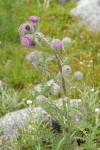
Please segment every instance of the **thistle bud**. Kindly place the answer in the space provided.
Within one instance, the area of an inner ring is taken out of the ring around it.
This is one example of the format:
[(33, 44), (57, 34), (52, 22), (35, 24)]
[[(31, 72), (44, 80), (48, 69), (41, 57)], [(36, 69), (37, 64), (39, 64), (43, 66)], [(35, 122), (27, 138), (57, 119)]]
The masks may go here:
[(71, 73), (71, 67), (67, 65), (66, 65), (62, 67), (62, 73), (63, 75), (67, 75)]
[(26, 58), (28, 61), (32, 63), (35, 67), (39, 67), (43, 62), (44, 64), (44, 58), (43, 53), (36, 51), (29, 53)]
[(35, 23), (39, 22), (40, 18), (37, 16), (30, 16), (29, 19), (30, 22)]
[(26, 35), (22, 37), (21, 36), (21, 41), (23, 45), (29, 48), (34, 48), (35, 46), (34, 39), (32, 35), (28, 34), (29, 35)]
[(30, 22), (25, 22), (27, 23), (23, 23), (22, 26), (21, 24), (18, 30), (19, 33), (21, 37), (27, 34), (30, 34), (34, 32), (34, 27), (32, 23)]
[(83, 78), (83, 74), (79, 71), (77, 71), (74, 73), (74, 77), (78, 80), (81, 80)]
[(26, 58), (29, 62), (33, 63), (34, 61), (34, 63), (38, 62), (38, 57), (34, 54), (36, 53), (32, 52), (28, 54)]
[(64, 50), (70, 47), (70, 46), (72, 42), (72, 40), (68, 37), (66, 37), (62, 39), (62, 46), (63, 50)]
[(34, 58), (32, 54), (34, 53), (32, 52), (28, 54), (26, 58), (29, 62), (33, 62)]
[(54, 39), (53, 41), (52, 39), (51, 45), (53, 49), (57, 49), (62, 48), (62, 42), (58, 39)]

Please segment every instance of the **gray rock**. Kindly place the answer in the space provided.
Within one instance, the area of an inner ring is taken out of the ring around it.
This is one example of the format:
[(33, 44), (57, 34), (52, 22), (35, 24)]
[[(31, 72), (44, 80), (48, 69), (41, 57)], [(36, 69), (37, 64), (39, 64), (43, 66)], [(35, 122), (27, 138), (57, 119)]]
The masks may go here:
[(91, 30), (92, 31), (100, 31), (100, 0), (80, 0), (78, 3), (77, 7), (71, 10), (71, 14), (78, 17), (79, 19), (79, 24), (81, 25), (85, 25), (87, 29)]
[(41, 116), (46, 122), (48, 119), (46, 112), (40, 107), (35, 107), (33, 108), (27, 108), (23, 109), (13, 112), (11, 112), (7, 114), (3, 117), (0, 120), (0, 130), (2, 127), (2, 132), (0, 134), (0, 138), (1, 138), (3, 142), (14, 139), (15, 137), (15, 140), (18, 136), (18, 129), (21, 128), (26, 128), (27, 126), (28, 125), (35, 121), (37, 121)]

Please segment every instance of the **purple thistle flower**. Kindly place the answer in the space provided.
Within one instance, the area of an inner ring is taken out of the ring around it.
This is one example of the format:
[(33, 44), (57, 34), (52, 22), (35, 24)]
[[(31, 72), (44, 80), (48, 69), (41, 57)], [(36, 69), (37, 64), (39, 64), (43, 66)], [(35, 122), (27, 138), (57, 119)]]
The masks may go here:
[(39, 20), (40, 20), (38, 16), (30, 16), (29, 19), (30, 22), (35, 23), (39, 22)]
[(62, 48), (62, 41), (61, 41), (58, 39), (54, 39), (52, 42), (52, 48), (53, 48), (57, 49)]
[(25, 36), (21, 37), (21, 41), (23, 45), (29, 48), (34, 48), (35, 46), (35, 44), (30, 37), (31, 36), (26, 35), (28, 36)]

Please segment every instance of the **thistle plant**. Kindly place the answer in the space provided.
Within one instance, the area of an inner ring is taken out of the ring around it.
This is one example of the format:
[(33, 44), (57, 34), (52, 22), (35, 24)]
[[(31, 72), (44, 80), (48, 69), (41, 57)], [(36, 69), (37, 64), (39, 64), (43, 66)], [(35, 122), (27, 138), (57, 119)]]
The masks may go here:
[[(34, 139), (38, 139), (38, 143), (33, 139), (33, 145), (37, 149), (44, 149), (49, 150), (52, 146), (52, 149), (60, 150), (70, 150), (74, 149), (82, 144), (82, 148), (94, 150), (98, 147), (98, 143), (99, 115), (99, 111), (97, 99), (97, 95), (92, 95), (95, 93), (90, 94), (90, 92), (87, 87), (83, 86), (85, 91), (80, 90), (81, 99), (73, 100), (69, 99), (69, 92), (75, 89), (79, 89), (78, 84), (74, 81), (79, 81), (83, 79), (83, 74), (79, 71), (75, 71), (72, 77), (70, 75), (72, 71), (71, 65), (70, 67), (67, 62), (71, 56), (66, 55), (67, 51), (70, 47), (73, 41), (68, 37), (64, 37), (62, 40), (57, 38), (53, 39), (44, 36), (44, 35), (40, 30), (40, 18), (36, 16), (30, 16), (28, 22), (24, 23), (20, 26), (18, 31), (23, 45), (34, 50), (26, 56), (27, 61), (29, 61), (33, 66), (37, 68), (41, 71), (45, 71), (45, 73), (49, 76), (50, 80), (44, 86), (44, 87), (40, 84), (35, 87), (34, 90), (37, 90), (39, 94), (36, 98), (36, 103), (40, 105), (46, 111), (48, 115), (51, 119), (52, 133), (51, 128), (47, 129), (48, 127), (41, 126), (41, 133), (40, 128), (35, 131), (39, 134)], [(46, 98), (44, 94), (40, 95), (42, 88), (46, 89), (47, 93), (47, 87), (52, 87), (53, 92), (50, 93), (57, 94), (61, 90), (61, 99), (56, 101), (52, 101), (50, 97)], [(52, 62), (57, 68), (57, 72), (55, 74), (50, 71), (49, 66)], [(43, 143), (47, 142), (45, 141), (49, 141), (49, 145)], [(35, 128), (39, 127), (34, 124)], [(96, 115), (94, 115), (94, 111), (95, 109)], [(34, 135), (34, 131), (30, 137)], [(88, 116), (89, 113), (93, 115)], [(41, 134), (43, 136), (40, 136), (40, 132)], [(57, 135), (55, 138), (55, 133)], [(27, 102), (30, 104), (30, 101)], [(23, 138), (22, 140), (21, 142), (23, 142)], [(95, 125), (95, 130), (94, 128)], [(27, 137), (26, 140), (27, 142)], [(26, 146), (27, 148), (27, 143)]]
[[(36, 68), (42, 69), (53, 79), (56, 84), (56, 85), (60, 86), (61, 89), (63, 93), (63, 96), (67, 96), (68, 98), (68, 92), (69, 86), (67, 82), (68, 77), (71, 72), (71, 67), (66, 64), (66, 50), (71, 46), (72, 40), (68, 37), (64, 37), (62, 40), (58, 39), (52, 39), (44, 36), (44, 35), (40, 30), (40, 25), (39, 27), (40, 22), (40, 18), (36, 16), (30, 16), (28, 22), (21, 24), (18, 31), (21, 39), (22, 44), (27, 47), (33, 49), (38, 49), (40, 50), (35, 50), (27, 55), (27, 60), (33, 64)], [(54, 76), (49, 69), (48, 65), (52, 62), (54, 62), (58, 69), (58, 74), (57, 74)], [(76, 71), (72, 79), (77, 80), (81, 80), (83, 76), (81, 72), (80, 71)], [(51, 52), (46, 52), (47, 47), (50, 51)]]
[[(47, 82), (45, 86), (44, 87), (48, 86), (50, 89), (51, 85), (52, 87), (51, 93), (56, 94), (61, 90), (62, 95), (61, 95), (63, 103), (59, 105), (53, 104), (51, 100), (42, 95), (37, 96), (36, 99), (36, 103), (38, 104), (51, 116), (52, 120), (52, 127), (55, 133), (59, 132), (61, 127), (63, 138), (61, 134), (61, 143), (58, 144), (57, 149), (59, 149), (64, 141), (68, 138), (67, 133), (66, 135), (67, 132), (70, 137), (72, 134), (72, 130), (70, 126), (73, 124), (71, 120), (70, 113), (74, 114), (74, 112), (71, 112), (69, 105), (65, 103), (68, 102), (72, 105), (70, 101), (67, 97), (69, 97), (68, 93), (71, 88), (73, 89), (72, 85), (75, 80), (81, 80), (83, 76), (83, 75), (80, 71), (76, 71), (73, 76), (70, 82), (69, 81), (69, 77), (72, 71), (72, 68), (67, 64), (66, 63), (66, 51), (71, 45), (72, 41), (69, 37), (65, 37), (61, 40), (56, 38), (54, 39), (49, 38), (44, 36), (44, 35), (40, 30), (39, 23), (40, 25), (40, 18), (36, 16), (30, 16), (28, 22), (24, 23), (20, 26), (18, 31), (21, 39), (21, 43), (28, 48), (33, 49), (34, 49), (34, 51), (29, 53), (26, 57), (27, 61), (28, 61), (35, 67), (42, 71), (42, 70), (49, 75), (49, 76), (51, 80)], [(52, 73), (49, 69), (49, 64), (53, 63), (57, 68), (58, 73)], [(38, 89), (39, 93), (41, 90), (41, 85), (39, 85), (34, 89)], [(60, 106), (62, 104), (63, 108), (59, 108)], [(69, 139), (70, 144), (72, 140), (73, 139)], [(78, 105), (79, 102), (74, 102)], [(73, 119), (77, 120), (77, 117)], [(50, 51), (48, 51), (44, 50), (46, 49)]]

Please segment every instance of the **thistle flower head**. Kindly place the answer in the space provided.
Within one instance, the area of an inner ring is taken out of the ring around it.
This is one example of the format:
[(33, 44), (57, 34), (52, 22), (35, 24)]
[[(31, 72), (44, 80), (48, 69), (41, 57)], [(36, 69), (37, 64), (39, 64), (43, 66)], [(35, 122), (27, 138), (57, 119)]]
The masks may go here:
[(62, 39), (62, 47), (64, 51), (66, 49), (69, 48), (70, 44), (71, 46), (72, 40), (68, 37), (66, 37)]
[(21, 37), (21, 41), (23, 45), (29, 48), (34, 48), (35, 47), (34, 38), (32, 35), (29, 34)]
[(71, 67), (67, 65), (66, 65), (62, 67), (62, 74), (65, 75), (72, 73), (71, 72)]
[(26, 58), (29, 62), (31, 62), (34, 66), (35, 67), (37, 68), (38, 67), (43, 63), (44, 63), (44, 58), (43, 53), (38, 51), (34, 51), (34, 52), (29, 53)]
[(60, 39), (55, 39), (53, 40), (52, 40), (51, 44), (52, 48), (57, 49), (62, 48), (62, 41), (58, 40)]
[(33, 53), (35, 52), (32, 52), (28, 54), (26, 58), (29, 62), (37, 62), (38, 61), (38, 57)]
[(83, 74), (79, 71), (77, 71), (74, 73), (74, 77), (78, 80), (81, 80), (83, 78)]
[(37, 16), (30, 16), (29, 19), (30, 22), (35, 23), (39, 22), (40, 18)]
[(32, 62), (34, 58), (33, 57), (32, 53), (29, 53), (26, 58), (29, 62)]
[(32, 23), (30, 22), (25, 22), (27, 23), (23, 23), (22, 26), (21, 24), (18, 30), (19, 33), (21, 37), (27, 34), (30, 34), (34, 32), (34, 27)]

